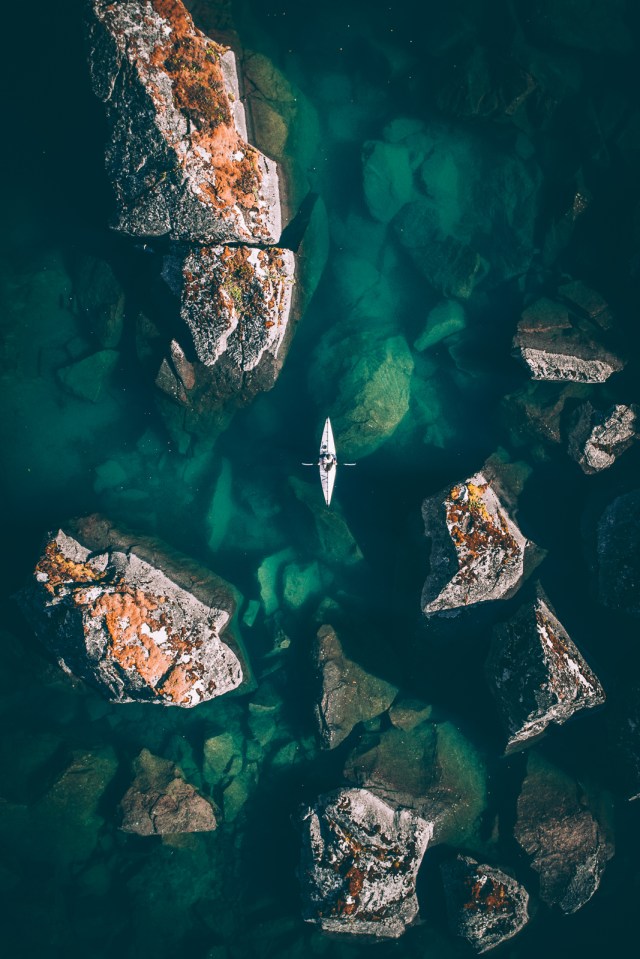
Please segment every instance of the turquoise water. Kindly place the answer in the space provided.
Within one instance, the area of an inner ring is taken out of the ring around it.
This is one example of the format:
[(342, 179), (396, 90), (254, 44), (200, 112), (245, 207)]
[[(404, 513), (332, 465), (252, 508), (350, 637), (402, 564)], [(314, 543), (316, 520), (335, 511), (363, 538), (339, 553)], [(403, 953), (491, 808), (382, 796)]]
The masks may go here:
[[(11, 93), (6, 106), (0, 262), (2, 353), (3, 537), (0, 788), (0, 883), (5, 954), (11, 957), (191, 956), (213, 959), (312, 955), (455, 956), (468, 952), (445, 929), (438, 872), (443, 846), (427, 853), (418, 887), (423, 923), (393, 945), (335, 944), (301, 922), (296, 876), (298, 837), (290, 821), (300, 804), (339, 784), (353, 739), (327, 756), (313, 736), (310, 648), (322, 599), (340, 604), (350, 651), (359, 662), (434, 707), (449, 759), (470, 789), (489, 781), (484, 813), (453, 824), (450, 841), (516, 869), (533, 892), (536, 880), (508, 833), (525, 759), (500, 760), (502, 733), (482, 673), (494, 610), (453, 625), (436, 643), (420, 618), (419, 599), (429, 560), (419, 510), (424, 496), (471, 474), (495, 451), (516, 464), (523, 483), (518, 520), (525, 534), (549, 551), (539, 576), (565, 627), (594, 667), (608, 693), (608, 706), (551, 734), (540, 748), (549, 759), (614, 799), (617, 851), (593, 900), (571, 918), (540, 907), (530, 926), (502, 952), (513, 957), (631, 951), (634, 941), (634, 909), (639, 880), (638, 804), (629, 805), (626, 772), (614, 754), (615, 719), (631, 689), (638, 662), (636, 623), (595, 603), (582, 533), (589, 516), (636, 481), (640, 456), (634, 448), (602, 476), (585, 477), (562, 450), (511, 430), (502, 398), (527, 386), (527, 374), (510, 356), (510, 343), (525, 295), (550, 292), (565, 273), (583, 279), (607, 296), (616, 317), (614, 337), (631, 361), (612, 383), (588, 392), (595, 404), (637, 401), (638, 289), (638, 139), (637, 14), (620, 3), (560, 3), (549, 19), (550, 3), (469, 2), (276, 4), (237, 2), (230, 8), (241, 43), (280, 70), (273, 102), (289, 127), (255, 124), (296, 177), (289, 194), (293, 211), (309, 190), (319, 195), (307, 244), (308, 270), (318, 281), (275, 389), (236, 415), (220, 437), (201, 436), (186, 449), (158, 412), (150, 369), (136, 353), (136, 319), (143, 311), (165, 332), (173, 320), (160, 298), (156, 262), (108, 230), (110, 196), (102, 161), (106, 129), (85, 70), (79, 0), (53, 6), (40, 0), (11, 15), (4, 57)], [(279, 633), (260, 611), (253, 627), (241, 627), (259, 684), (253, 693), (187, 710), (111, 705), (62, 674), (31, 635), (11, 597), (29, 575), (43, 533), (69, 516), (97, 510), (158, 535), (234, 583), (247, 601), (260, 599), (258, 568), (273, 553), (309, 568), (306, 602), (284, 606), (276, 574)], [(212, 834), (147, 839), (119, 832), (118, 803), (130, 781), (130, 763), (145, 747), (180, 764), (191, 781), (225, 808), (227, 822)], [(72, 395), (60, 384), (59, 370), (103, 347), (81, 295), (82, 257), (88, 253), (109, 263), (126, 296), (117, 363), (92, 401)], [(296, 481), (320, 496), (319, 486), (298, 464), (313, 457), (326, 413), (338, 427), (343, 455), (359, 465), (338, 475), (334, 502), (365, 558), (355, 565), (323, 547)], [(535, 68), (539, 85), (520, 111), (471, 94), (466, 108), (457, 79), (480, 49), (498, 78), (514, 63)], [(231, 801), (206, 761), (206, 742), (227, 733), (239, 768)], [(432, 249), (441, 234), (477, 252), (478, 261), (434, 262)], [(227, 10), (201, 0), (192, 6), (202, 27), (217, 23)], [(577, 190), (589, 196), (589, 207), (570, 230), (564, 217)], [(71, 763), (92, 769), (79, 787)], [(362, 425), (375, 418), (374, 436)]]

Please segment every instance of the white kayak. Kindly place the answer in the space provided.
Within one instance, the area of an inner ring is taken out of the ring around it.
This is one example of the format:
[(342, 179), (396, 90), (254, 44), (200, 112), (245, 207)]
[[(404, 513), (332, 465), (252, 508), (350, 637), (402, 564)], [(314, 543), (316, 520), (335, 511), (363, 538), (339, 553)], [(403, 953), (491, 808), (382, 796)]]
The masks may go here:
[(330, 505), (337, 469), (337, 464), (335, 444), (330, 420), (328, 417), (324, 425), (320, 449), (319, 464), (318, 462), (322, 488), (326, 504)]

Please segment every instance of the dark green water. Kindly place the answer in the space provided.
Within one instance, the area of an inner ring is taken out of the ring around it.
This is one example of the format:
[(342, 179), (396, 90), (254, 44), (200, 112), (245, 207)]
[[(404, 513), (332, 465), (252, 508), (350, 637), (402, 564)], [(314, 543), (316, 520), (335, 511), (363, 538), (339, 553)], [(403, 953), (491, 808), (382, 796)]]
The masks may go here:
[[(501, 412), (502, 397), (526, 385), (527, 375), (510, 356), (510, 343), (525, 294), (549, 292), (564, 273), (583, 279), (606, 296), (616, 316), (615, 336), (631, 362), (608, 386), (591, 391), (593, 403), (637, 402), (639, 157), (638, 11), (621, 3), (561, 3), (560, 25), (536, 14), (545, 4), (492, 1), (418, 4), (331, 0), (320, 6), (240, 0), (232, 8), (242, 44), (269, 57), (300, 98), (287, 150), (303, 172), (298, 189), (318, 192), (329, 230), (328, 262), (275, 389), (238, 415), (217, 443), (180, 456), (156, 411), (152, 382), (136, 363), (133, 326), (139, 308), (148, 308), (153, 263), (107, 229), (111, 199), (102, 164), (105, 130), (100, 105), (91, 95), (84, 59), (81, 2), (33, 3), (5, 20), (5, 99), (0, 266), (3, 413), (1, 426), (3, 530), (0, 789), (0, 890), (3, 954), (9, 957), (297, 957), (305, 955), (456, 956), (468, 952), (446, 933), (436, 868), (443, 850), (428, 851), (419, 880), (422, 924), (391, 945), (331, 944), (299, 919), (296, 833), (289, 820), (300, 804), (339, 784), (348, 746), (320, 755), (313, 733), (308, 648), (316, 627), (315, 609), (325, 594), (345, 609), (350, 647), (357, 659), (426, 701), (467, 737), (469, 762), (487, 765), (488, 810), (464, 843), (519, 868), (533, 892), (536, 884), (507, 838), (489, 841), (495, 815), (510, 822), (523, 759), (500, 760), (502, 733), (481, 673), (493, 612), (452, 629), (435, 649), (420, 618), (419, 597), (429, 561), (419, 513), (423, 497), (477, 470), (498, 447), (529, 468), (517, 517), (524, 533), (549, 551), (539, 576), (566, 627), (594, 667), (608, 694), (608, 706), (551, 734), (540, 749), (559, 766), (613, 794), (617, 851), (593, 900), (571, 918), (540, 908), (528, 928), (501, 953), (514, 957), (625, 954), (635, 948), (635, 907), (640, 882), (637, 804), (628, 805), (625, 773), (614, 753), (611, 720), (639, 666), (636, 622), (596, 605), (581, 535), (583, 518), (636, 481), (640, 457), (633, 449), (602, 476), (585, 477), (563, 450), (515, 443)], [(31, 571), (42, 534), (67, 516), (99, 509), (162, 537), (233, 582), (247, 599), (258, 598), (257, 570), (265, 556), (288, 546), (302, 563), (316, 559), (309, 523), (286, 483), (316, 448), (319, 427), (334, 399), (332, 330), (358, 331), (372, 337), (404, 336), (413, 345), (439, 295), (425, 282), (393, 228), (372, 219), (363, 196), (363, 147), (403, 117), (418, 122), (431, 141), (436, 203), (445, 224), (460, 220), (476, 232), (493, 272), (464, 305), (467, 325), (455, 340), (414, 356), (413, 403), (391, 439), (338, 478), (335, 498), (364, 554), (362, 569), (326, 572), (322, 593), (282, 621), (292, 646), (271, 673), (273, 636), (261, 615), (243, 635), (260, 682), (250, 700), (276, 706), (277, 730), (267, 744), (255, 745), (246, 696), (207, 704), (191, 710), (109, 705), (62, 674), (33, 639), (11, 598)], [(124, 835), (118, 828), (118, 802), (130, 781), (129, 763), (143, 747), (181, 763), (192, 782), (208, 791), (201, 766), (204, 741), (230, 730), (254, 773), (241, 815), (211, 835), (188, 836), (169, 843)], [(111, 386), (94, 405), (61, 391), (54, 372), (92, 347), (85, 319), (74, 310), (74, 268), (83, 252), (106, 258), (126, 290), (127, 308), (120, 362)], [(517, 119), (500, 114), (452, 120), (441, 91), (479, 46), (494, 65), (535, 60), (547, 86)], [(53, 786), (78, 753), (93, 755), (99, 769), (92, 793), (66, 786), (61, 800), (50, 800)], [(549, 235), (579, 187), (592, 198), (566, 245), (553, 245)], [(223, 468), (233, 480), (212, 521), (211, 504)], [(212, 17), (211, 5), (201, 0), (195, 14)]]

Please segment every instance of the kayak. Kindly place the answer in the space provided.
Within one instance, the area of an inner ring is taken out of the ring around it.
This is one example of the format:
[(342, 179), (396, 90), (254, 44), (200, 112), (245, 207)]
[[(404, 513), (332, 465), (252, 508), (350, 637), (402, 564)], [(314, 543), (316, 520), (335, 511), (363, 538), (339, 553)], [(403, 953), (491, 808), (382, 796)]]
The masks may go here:
[(328, 417), (324, 425), (320, 449), (319, 462), (320, 479), (326, 504), (330, 505), (337, 469), (337, 465), (335, 444), (330, 420)]

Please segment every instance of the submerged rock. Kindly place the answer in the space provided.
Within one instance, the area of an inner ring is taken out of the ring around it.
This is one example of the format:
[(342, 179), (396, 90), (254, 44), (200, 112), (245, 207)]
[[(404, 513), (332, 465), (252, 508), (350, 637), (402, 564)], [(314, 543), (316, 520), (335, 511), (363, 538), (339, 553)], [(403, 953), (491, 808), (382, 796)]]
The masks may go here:
[(211, 831), (217, 827), (213, 807), (193, 786), (186, 782), (182, 771), (171, 762), (152, 755), (147, 749), (143, 749), (134, 763), (135, 779), (120, 802), (122, 814), (121, 830), (142, 835), (157, 835)]
[(493, 482), (480, 472), (469, 479), (426, 499), (422, 507), (426, 536), (432, 540), (430, 570), (422, 594), (422, 610), (427, 617), (439, 613), (455, 614), (465, 607), (481, 602), (509, 598), (518, 590), (533, 561), (536, 548), (521, 532), (508, 515), (493, 487)]
[(364, 935), (375, 938), (398, 938), (417, 917), (418, 904), (415, 892), (416, 875), (432, 832), (432, 826), (410, 811), (394, 809), (372, 793), (362, 789), (344, 789), (334, 793), (320, 797), (314, 807), (307, 809), (302, 816), (303, 837), (300, 870), (303, 900), (303, 916), (306, 921), (318, 923), (324, 932)]
[(441, 867), (444, 884), (448, 919), (452, 931), (465, 939), (479, 953), (486, 952), (516, 935), (529, 922), (528, 908), (529, 896), (525, 888), (509, 875), (494, 867), (484, 864), (480, 864), (468, 856), (458, 855), (455, 859), (444, 863)]
[(565, 381), (581, 383), (603, 383), (614, 373), (625, 367), (623, 360), (606, 349), (600, 341), (596, 323), (569, 311), (564, 305), (544, 297), (530, 305), (523, 313), (513, 343), (514, 352), (528, 367), (534, 380)]
[(532, 858), (531, 867), (540, 875), (540, 898), (549, 905), (557, 905), (565, 913), (574, 913), (591, 898), (598, 888), (606, 863), (615, 854), (609, 818), (604, 797), (591, 797), (580, 784), (533, 752), (528, 757), (527, 772), (517, 804), (517, 819), (514, 829), (515, 839)]
[(563, 415), (568, 403), (585, 399), (591, 387), (585, 384), (571, 383), (561, 388), (556, 384), (537, 381), (531, 381), (521, 390), (505, 397), (503, 403), (512, 441), (517, 446), (530, 446), (532, 439), (558, 445), (564, 442)]
[(347, 781), (371, 790), (393, 804), (410, 808), (434, 825), (434, 842), (463, 843), (471, 836), (486, 805), (486, 770), (478, 752), (453, 724), (424, 721), (415, 725), (390, 728), (378, 733), (366, 733), (349, 755), (343, 772)]
[(633, 444), (638, 437), (638, 408), (634, 405), (628, 406), (617, 404), (604, 413), (596, 409), (589, 403), (585, 403), (576, 412), (572, 428), (569, 434), (568, 453), (587, 474), (597, 473), (612, 466), (618, 457)]
[(282, 231), (277, 165), (246, 142), (246, 127), (233, 52), (205, 36), (195, 25), (180, 0), (129, 0), (116, 4), (103, 0), (92, 0), (90, 23), (90, 62), (94, 92), (106, 103), (111, 136), (106, 155), (107, 171), (115, 189), (118, 208), (117, 229), (129, 234), (147, 236), (168, 234), (173, 238), (194, 242), (275, 242)]
[(184, 558), (177, 558), (157, 543), (119, 531), (102, 518), (93, 516), (67, 523), (65, 528), (49, 534), (35, 569), (33, 582), (20, 593), (20, 604), (41, 640), (52, 650), (66, 670), (98, 687), (113, 702), (143, 701), (190, 707), (236, 688), (248, 678), (247, 667), (238, 657), (242, 655), (229, 632), (221, 639), (237, 603), (233, 589), (225, 581)]
[(640, 490), (634, 490), (618, 497), (604, 510), (597, 524), (596, 535), (598, 597), (603, 606), (640, 618)]
[(464, 329), (466, 322), (464, 308), (455, 300), (443, 300), (434, 307), (429, 313), (425, 328), (414, 344), (414, 348), (419, 351), (424, 351), (435, 345), (444, 339)]
[(182, 316), (192, 333), (197, 356), (205, 366), (219, 370), (217, 378), (219, 398), (223, 402), (226, 393), (250, 389), (252, 384), (266, 390), (275, 382), (284, 358), (283, 343), (288, 332), (295, 268), (294, 254), (290, 251), (276, 248), (225, 247), (202, 247), (189, 253), (183, 264)]
[(59, 381), (66, 391), (78, 398), (92, 402), (97, 403), (102, 399), (104, 392), (107, 388), (119, 361), (120, 355), (116, 350), (106, 349), (90, 355), (58, 370), (57, 375)]
[(73, 266), (72, 272), (73, 276), (74, 306), (82, 322), (83, 328), (92, 335), (102, 349), (114, 349), (119, 344), (123, 331), (125, 299), (124, 292), (108, 262), (90, 255), (82, 255)]
[(325, 563), (352, 566), (362, 561), (363, 555), (340, 510), (339, 504), (333, 503), (330, 511), (326, 509), (316, 484), (311, 485), (292, 475), (289, 479), (289, 484), (297, 500), (305, 506), (312, 514), (317, 542), (317, 550)]
[(318, 631), (313, 652), (314, 661), (320, 678), (321, 690), (320, 699), (315, 708), (316, 721), (323, 745), (330, 750), (340, 744), (351, 732), (357, 723), (366, 721), (379, 715), (388, 709), (397, 694), (397, 688), (390, 683), (372, 675), (345, 655), (338, 635), (331, 626), (323, 625)]
[(551, 723), (561, 725), (580, 710), (600, 705), (605, 701), (605, 694), (599, 681), (587, 664), (550, 607), (544, 595), (540, 593), (534, 602), (524, 605), (511, 620), (496, 627), (487, 666), (487, 674), (508, 734), (506, 753), (513, 752), (539, 737)]

